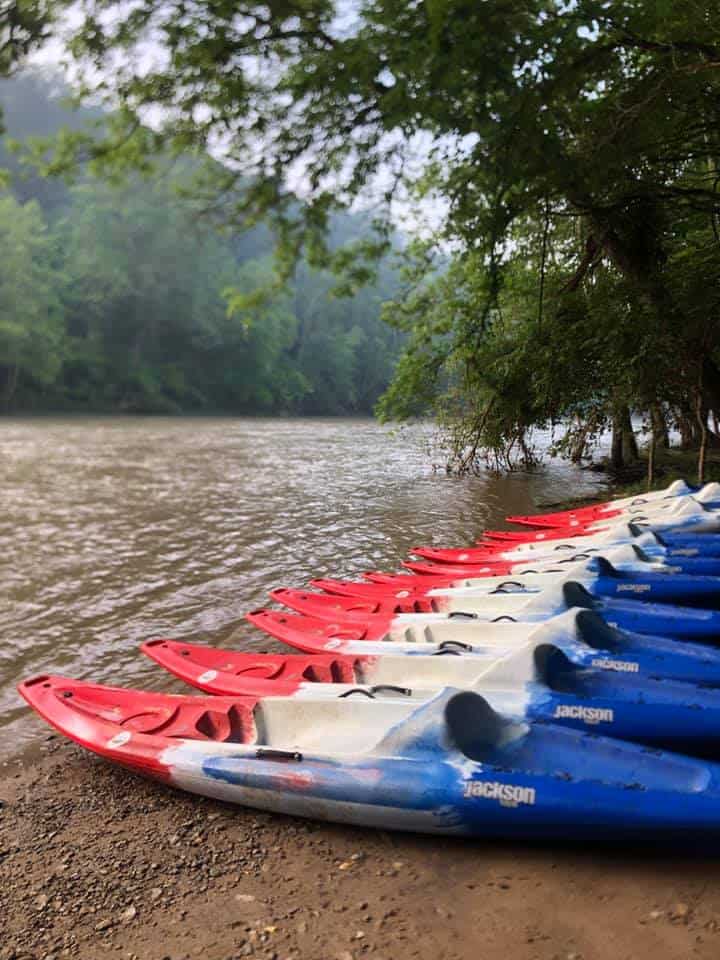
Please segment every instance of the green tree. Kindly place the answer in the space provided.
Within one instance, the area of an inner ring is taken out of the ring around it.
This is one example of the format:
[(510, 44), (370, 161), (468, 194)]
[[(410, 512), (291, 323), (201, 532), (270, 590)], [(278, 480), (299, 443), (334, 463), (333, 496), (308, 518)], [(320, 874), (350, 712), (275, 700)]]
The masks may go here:
[[(425, 275), (396, 311), (410, 336), (408, 351), (382, 410), (400, 415), (430, 404), (457, 427), (459, 463), (469, 464), (483, 446), (506, 460), (515, 448), (527, 462), (526, 429), (571, 410), (594, 409), (587, 434), (601, 418), (614, 424), (623, 450), (630, 408), (671, 409), (706, 435), (708, 409), (720, 410), (720, 374), (714, 353), (719, 311), (692, 279), (717, 268), (720, 12), (716, 2), (652, 3), (635, 0), (580, 0), (570, 5), (549, 0), (441, 0), (410, 4), (396, 0), (363, 0), (348, 10), (326, 0), (294, 0), (237, 7), (200, 0), (140, 0), (130, 8), (114, 0), (92, 0), (72, 45), (79, 62), (100, 71), (103, 86), (121, 103), (104, 143), (66, 136), (49, 169), (63, 169), (79, 149), (88, 152), (99, 166), (144, 162), (149, 151), (180, 151), (222, 141), (230, 162), (203, 185), (223, 199), (240, 176), (247, 188), (235, 193), (230, 213), (239, 219), (271, 214), (286, 257), (304, 249), (311, 264), (345, 266), (356, 283), (369, 277), (362, 255), (388, 248), (387, 219), (372, 245), (366, 237), (351, 251), (333, 251), (324, 239), (332, 209), (349, 204), (372, 186), (389, 200), (412, 152), (407, 145), (417, 133), (429, 148), (419, 190), (442, 197), (448, 211), (440, 238), (453, 244), (456, 288), (428, 283)], [(547, 366), (532, 375), (536, 391), (519, 365), (548, 363), (549, 350), (538, 349), (550, 335), (573, 386), (565, 389)], [(596, 375), (585, 378), (579, 357), (591, 317), (601, 326)], [(150, 38), (164, 53), (149, 70), (139, 53)], [(532, 250), (532, 274), (524, 276), (515, 249)], [(159, 121), (150, 134), (140, 121), (149, 109)], [(669, 365), (658, 358), (670, 343), (675, 350)], [(440, 290), (454, 309), (437, 301)], [(298, 182), (305, 202), (294, 200)]]
[(49, 37), (54, 15), (63, 7), (50, 0), (1, 0), (0, 5), (0, 76), (7, 76), (27, 54), (42, 44)]
[[(389, 380), (398, 347), (398, 335), (380, 321), (380, 301), (391, 293), (397, 278), (387, 262), (380, 265), (378, 284), (347, 297), (335, 294), (336, 279), (299, 262), (291, 280), (282, 281), (270, 256), (274, 235), (261, 223), (245, 231), (217, 231), (218, 219), (188, 186), (202, 164), (197, 155), (164, 161), (154, 178), (127, 177), (109, 182), (97, 180), (85, 168), (74, 187), (27, 172), (0, 140), (0, 155), (14, 175), (11, 185), (18, 207), (36, 200), (49, 223), (44, 245), (35, 245), (33, 267), (46, 272), (47, 288), (35, 287), (54, 298), (52, 329), (61, 340), (61, 348), (43, 352), (37, 329), (20, 310), (8, 306), (5, 323), (26, 340), (22, 369), (15, 363), (0, 374), (16, 410), (31, 406), (94, 410), (166, 412), (202, 409), (274, 413), (368, 413)], [(15, 144), (61, 130), (66, 119), (72, 133), (105, 116), (96, 110), (72, 112), (68, 104), (70, 89), (54, 72), (32, 70), (0, 83), (0, 100)], [(370, 230), (367, 216), (335, 217), (331, 225), (334, 244), (363, 237)], [(16, 258), (22, 255), (21, 243), (6, 239)], [(21, 390), (12, 393), (19, 370)], [(30, 340), (38, 346), (34, 354), (26, 347)], [(13, 265), (13, 280), (23, 273)]]
[(10, 194), (0, 195), (0, 407), (9, 407), (21, 376), (30, 376), (40, 386), (51, 382), (62, 362), (63, 342), (62, 317), (58, 297), (59, 276), (53, 267), (52, 244), (39, 207), (34, 203), (20, 205)]
[(72, 204), (56, 231), (65, 256), (66, 285), (63, 295), (70, 352), (62, 380), (71, 402), (127, 411), (171, 411), (210, 403), (201, 369), (206, 353), (227, 328), (226, 304), (221, 291), (235, 280), (236, 264), (227, 246), (210, 227), (199, 222), (193, 204), (181, 204), (171, 182), (148, 184), (134, 181), (123, 189), (92, 181), (72, 190)]

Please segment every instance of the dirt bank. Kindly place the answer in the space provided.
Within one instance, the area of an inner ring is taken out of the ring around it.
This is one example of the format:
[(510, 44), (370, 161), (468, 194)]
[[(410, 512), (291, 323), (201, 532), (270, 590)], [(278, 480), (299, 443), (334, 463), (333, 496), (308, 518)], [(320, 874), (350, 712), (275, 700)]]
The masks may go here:
[(6, 770), (0, 785), (0, 960), (58, 960), (62, 958), (148, 960), (231, 960), (242, 957), (288, 960), (393, 960), (397, 958), (499, 960), (686, 960), (690, 957), (717, 958), (720, 947), (720, 860), (668, 858), (656, 853), (563, 849), (442, 840), (316, 824), (248, 811), (178, 793), (108, 766), (73, 746), (52, 737), (32, 763)]

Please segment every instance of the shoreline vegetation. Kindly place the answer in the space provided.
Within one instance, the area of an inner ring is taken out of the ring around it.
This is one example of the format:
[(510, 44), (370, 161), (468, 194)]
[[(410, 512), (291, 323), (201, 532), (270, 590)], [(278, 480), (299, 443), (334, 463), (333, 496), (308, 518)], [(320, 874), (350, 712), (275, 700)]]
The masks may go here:
[[(692, 484), (697, 482), (697, 450), (684, 451), (677, 448), (669, 448), (657, 453), (655, 475), (652, 485), (647, 484), (648, 452), (644, 449), (640, 449), (637, 461), (628, 469), (613, 471), (610, 462), (606, 459), (586, 468), (591, 470), (605, 473), (607, 477), (607, 485), (604, 492), (593, 497), (588, 496), (567, 498), (559, 501), (542, 501), (537, 504), (538, 513), (548, 510), (566, 510), (647, 492), (664, 488), (676, 480), (683, 479)], [(703, 482), (720, 481), (720, 451), (712, 451), (707, 457)]]
[[(564, 425), (557, 451), (581, 466), (601, 433), (612, 432), (607, 499), (667, 485), (677, 475), (698, 483), (720, 476), (720, 127), (720, 22), (710, 4), (592, 0), (580, 3), (430, 2), (295, 0), (239, 6), (201, 0), (87, 0), (78, 18), (76, 0), (8, 0), (0, 34), (0, 410), (180, 414), (225, 407), (243, 415), (377, 413), (386, 422), (433, 416), (444, 432), (448, 471), (458, 475), (534, 467), (531, 431), (544, 423)], [(593, 960), (634, 957), (717, 959), (720, 943), (720, 860), (705, 849), (694, 859), (659, 842), (653, 850), (453, 841), (314, 823), (237, 808), (146, 783), (47, 732), (32, 755), (8, 764), (0, 780), (0, 960), (396, 960)], [(81, 85), (27, 67), (33, 55), (50, 53)], [(651, 445), (640, 452), (632, 418), (641, 417)], [(90, 529), (91, 503), (73, 519)], [(676, 430), (683, 449), (667, 448)], [(136, 593), (151, 587), (137, 576)]]
[[(0, 413), (81, 413), (191, 414), (218, 411), (246, 415), (369, 415), (390, 380), (404, 336), (381, 320), (381, 305), (397, 291), (400, 277), (389, 255), (379, 262), (374, 275), (362, 289), (340, 290), (336, 277), (300, 258), (288, 277), (281, 277), (272, 256), (277, 238), (267, 224), (226, 229), (187, 191), (202, 162), (199, 157), (168, 158), (154, 178), (131, 174), (121, 182), (107, 182), (81, 164), (71, 184), (23, 166), (15, 148), (39, 137), (59, 136), (67, 124), (73, 130), (110, 117), (95, 106), (71, 110), (65, 101), (72, 92), (62, 76), (50, 70), (28, 69), (9, 79), (0, 78), (0, 122), (0, 213)], [(367, 214), (337, 213), (330, 228), (333, 245), (361, 242), (371, 228)]]

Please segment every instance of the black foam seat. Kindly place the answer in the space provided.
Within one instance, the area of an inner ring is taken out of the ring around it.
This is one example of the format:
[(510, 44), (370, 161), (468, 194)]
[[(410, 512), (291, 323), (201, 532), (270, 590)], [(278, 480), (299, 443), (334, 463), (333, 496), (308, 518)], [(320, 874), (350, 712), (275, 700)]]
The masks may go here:
[(470, 759), (481, 762), (490, 762), (502, 748), (512, 727), (517, 727), (517, 724), (495, 712), (483, 697), (473, 691), (464, 691), (456, 694), (448, 700), (445, 706), (445, 719), (449, 735), (462, 753)]
[(620, 647), (620, 632), (611, 627), (596, 613), (591, 610), (584, 609), (577, 614), (575, 623), (578, 636), (585, 643), (594, 649), (614, 651)]
[(562, 594), (567, 607), (577, 607), (592, 610), (596, 608), (597, 604), (595, 599), (583, 585), (575, 581), (570, 581), (562, 584)]

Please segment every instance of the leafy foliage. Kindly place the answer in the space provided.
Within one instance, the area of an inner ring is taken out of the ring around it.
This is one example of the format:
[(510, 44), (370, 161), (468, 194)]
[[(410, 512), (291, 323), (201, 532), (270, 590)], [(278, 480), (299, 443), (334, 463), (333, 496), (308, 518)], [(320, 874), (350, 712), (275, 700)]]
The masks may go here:
[[(362, 0), (349, 7), (324, 0), (231, 4), (205, 0), (88, 0), (70, 49), (87, 76), (100, 78), (91, 93), (106, 95), (119, 105), (102, 137), (77, 131), (64, 137), (54, 154), (38, 143), (47, 171), (65, 170), (78, 155), (89, 157), (95, 170), (116, 171), (135, 163), (148, 170), (154, 158), (220, 148), (229, 162), (206, 165), (195, 187), (236, 222), (253, 225), (269, 216), (287, 274), (303, 252), (312, 267), (346, 267), (352, 285), (369, 279), (368, 263), (392, 242), (388, 214), (375, 220), (375, 233), (344, 250), (326, 240), (332, 212), (361, 198), (391, 201), (400, 182), (425, 198), (439, 198), (447, 211), (439, 236), (453, 260), (440, 278), (429, 271), (426, 249), (408, 270), (410, 288), (390, 311), (409, 344), (380, 412), (403, 417), (429, 408), (438, 412), (450, 430), (457, 467), (471, 470), (484, 449), (497, 464), (531, 463), (530, 428), (568, 419), (572, 429), (561, 442), (576, 457), (603, 424), (612, 423), (618, 436), (627, 435), (630, 408), (646, 413), (661, 434), (669, 422), (706, 443), (709, 411), (720, 411), (717, 278), (719, 255), (720, 9), (708, 0), (675, 3), (640, 0), (431, 0)], [(141, 56), (151, 42), (155, 57)]]
[(53, 247), (38, 206), (32, 203), (22, 206), (12, 196), (0, 194), (0, 247), (4, 251), (0, 261), (0, 404), (6, 405), (15, 386), (19, 369), (32, 368), (38, 381), (42, 384), (52, 380), (60, 365), (60, 343), (63, 335), (58, 290), (60, 276), (53, 266)]
[[(266, 229), (222, 233), (187, 187), (198, 166), (188, 159), (162, 165), (163, 174), (150, 181), (131, 176), (116, 184), (85, 175), (73, 186), (47, 181), (14, 165), (13, 194), (0, 195), (0, 360), (0, 384), (7, 405), (14, 393), (15, 405), (134, 412), (172, 412), (207, 409), (246, 412), (334, 414), (368, 413), (389, 381), (399, 348), (399, 336), (380, 321), (381, 300), (392, 295), (398, 282), (389, 264), (380, 264), (378, 283), (349, 298), (335, 296), (335, 279), (300, 262), (291, 280), (282, 282), (271, 257), (272, 237)], [(28, 116), (46, 133), (61, 124), (66, 113), (54, 97), (58, 78), (28, 73), (0, 86), (12, 134), (34, 135)], [(335, 239), (361, 238), (368, 228), (366, 218), (345, 215), (332, 223)], [(84, 129), (98, 114), (81, 112), (74, 117), (74, 129)]]

